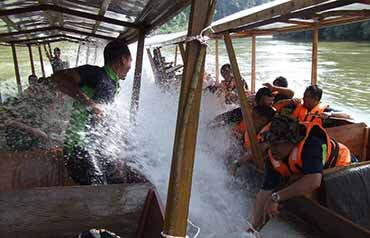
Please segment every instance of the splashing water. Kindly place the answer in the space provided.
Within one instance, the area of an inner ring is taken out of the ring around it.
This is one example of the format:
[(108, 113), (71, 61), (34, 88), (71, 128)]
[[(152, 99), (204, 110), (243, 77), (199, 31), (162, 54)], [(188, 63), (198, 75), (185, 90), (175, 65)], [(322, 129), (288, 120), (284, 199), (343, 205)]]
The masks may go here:
[[(108, 116), (106, 125), (98, 128), (95, 132), (103, 140), (91, 146), (99, 147), (104, 153), (106, 158), (124, 161), (137, 170), (143, 173), (156, 187), (164, 204), (166, 199), (175, 132), (179, 95), (179, 90), (162, 91), (155, 85), (149, 63), (144, 61), (143, 74), (139, 110), (135, 128), (129, 121), (129, 110), (132, 81), (125, 81), (120, 94), (114, 104), (106, 107)], [(224, 162), (225, 153), (228, 144), (232, 143), (230, 132), (227, 128), (209, 129), (206, 124), (221, 112), (226, 111), (225, 107), (219, 105), (215, 97), (206, 93), (203, 93), (196, 149), (189, 217), (194, 224), (200, 228), (199, 237), (213, 238), (224, 237), (254, 237), (242, 231), (247, 227), (253, 205), (254, 195), (260, 183), (260, 177), (249, 177), (248, 181), (236, 180), (228, 175)], [(299, 237), (299, 233), (282, 221), (272, 221), (263, 233), (264, 237), (274, 237), (277, 232), (289, 233), (288, 237)], [(194, 227), (188, 224), (188, 233), (192, 238)], [(128, 79), (132, 79), (133, 72), (129, 72)]]

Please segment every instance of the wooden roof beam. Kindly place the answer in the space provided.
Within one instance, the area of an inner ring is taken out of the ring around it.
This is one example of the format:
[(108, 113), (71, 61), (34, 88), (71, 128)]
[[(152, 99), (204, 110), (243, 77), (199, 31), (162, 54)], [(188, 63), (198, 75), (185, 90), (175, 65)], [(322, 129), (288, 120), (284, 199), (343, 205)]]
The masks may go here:
[(6, 16), (2, 16), (1, 18), (6, 24), (19, 31), (22, 29), (16, 24), (8, 17)]
[[(236, 32), (259, 27), (278, 22), (282, 22), (293, 18), (304, 18), (308, 16), (312, 16), (318, 12), (324, 11), (326, 10), (344, 6), (352, 4), (358, 2), (355, 0), (339, 0), (337, 1), (331, 2), (313, 6), (311, 7), (310, 7), (314, 1), (308, 1), (312, 3), (311, 4), (311, 5), (307, 5), (308, 8), (304, 8), (303, 10), (297, 10), (299, 11), (291, 12), (295, 9), (290, 10), (288, 13), (280, 15), (281, 16), (271, 18), (266, 20), (258, 21), (254, 23), (244, 26), (237, 27), (231, 30), (232, 32)], [(297, 9), (302, 9), (302, 7), (301, 7)], [(271, 11), (274, 9), (268, 9)], [(280, 12), (276, 12), (277, 15)], [(258, 14), (253, 14), (256, 15)]]
[(17, 44), (23, 43), (31, 41), (42, 40), (46, 40), (50, 39), (63, 37), (64, 38), (71, 39), (79, 41), (87, 41), (83, 38), (80, 38), (68, 35), (62, 34), (56, 34), (58, 35), (54, 35), (42, 37), (33, 38), (29, 39), (17, 40), (13, 41), (9, 41), (8, 43), (12, 43)]
[[(98, 15), (100, 16), (104, 16), (109, 7), (109, 6), (111, 2), (111, 0), (104, 0), (102, 4), (101, 5)], [(96, 32), (99, 27), (101, 23), (102, 22), (97, 20), (92, 31), (92, 33), (96, 33)]]
[(138, 25), (130, 22), (121, 21), (113, 18), (110, 18), (80, 11), (77, 11), (72, 9), (64, 8), (59, 6), (47, 4), (40, 4), (42, 5), (37, 5), (20, 8), (11, 9), (7, 10), (0, 10), (0, 16), (5, 16), (14, 15), (32, 12), (42, 11), (46, 11), (48, 10), (66, 14), (80, 17), (93, 20), (104, 22), (111, 24), (116, 25), (132, 28), (140, 28)]
[(50, 27), (36, 28), (34, 29), (26, 30), (15, 32), (4, 33), (0, 33), (0, 39), (2, 38), (19, 35), (30, 33), (38, 32), (42, 32), (56, 30), (67, 32), (69, 32), (92, 37), (107, 40), (111, 40), (116, 39), (113, 37), (96, 34), (93, 34), (89, 32), (86, 32), (69, 28), (56, 26), (52, 26)]
[(49, 43), (53, 43), (57, 42), (64, 41), (75, 43), (79, 43), (79, 41), (70, 39), (62, 38), (58, 39), (57, 39), (45, 41), (40, 42), (36, 41), (34, 41), (30, 40), (29, 42), (25, 42), (25, 44), (32, 45), (45, 44)]
[[(59, 26), (63, 27), (64, 25), (64, 20), (63, 13), (59, 13), (58, 16), (58, 18)], [(53, 0), (53, 4), (57, 6), (61, 3), (60, 2), (64, 1), (62, 0)]]
[(328, 17), (343, 16), (354, 16), (365, 17), (370, 16), (370, 10), (364, 9), (362, 10), (343, 10), (329, 11), (318, 14), (315, 14), (315, 18), (316, 17), (319, 19), (324, 19)]
[(312, 26), (315, 24), (313, 23), (307, 22), (296, 20), (285, 20), (281, 22), (292, 24), (298, 25), (303, 26), (301, 25), (306, 26)]
[[(49, 23), (51, 26), (55, 26), (56, 24), (55, 25), (56, 20), (49, 10), (45, 10), (47, 11), (43, 11), (43, 15), (47, 18)], [(48, 2), (45, 0), (38, 0), (38, 1), (40, 5), (45, 4)]]

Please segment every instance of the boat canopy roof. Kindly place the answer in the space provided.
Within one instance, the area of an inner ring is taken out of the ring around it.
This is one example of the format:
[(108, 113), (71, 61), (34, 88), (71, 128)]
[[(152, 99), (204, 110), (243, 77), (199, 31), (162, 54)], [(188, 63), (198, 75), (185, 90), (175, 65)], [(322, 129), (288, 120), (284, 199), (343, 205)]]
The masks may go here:
[[(263, 35), (270, 35), (301, 31), (314, 29), (316, 27), (320, 28), (329, 26), (340, 25), (368, 20), (370, 19), (370, 0), (277, 0), (241, 11), (216, 21), (212, 23), (205, 33), (212, 38), (221, 38), (223, 33), (230, 32), (232, 37), (243, 37)], [(164, 37), (155, 36), (155, 41), (151, 41), (147, 44), (151, 46), (173, 44), (183, 42), (186, 38), (186, 32), (183, 32)]]
[(147, 33), (158, 27), (173, 17), (190, 4), (190, 0), (127, 0), (123, 1), (119, 0), (1, 0), (0, 5), (0, 43), (28, 44), (33, 44), (64, 40), (75, 41), (82, 41), (94, 39), (112, 40), (118, 37), (126, 39), (128, 43), (132, 43), (138, 39), (139, 31), (143, 30)]

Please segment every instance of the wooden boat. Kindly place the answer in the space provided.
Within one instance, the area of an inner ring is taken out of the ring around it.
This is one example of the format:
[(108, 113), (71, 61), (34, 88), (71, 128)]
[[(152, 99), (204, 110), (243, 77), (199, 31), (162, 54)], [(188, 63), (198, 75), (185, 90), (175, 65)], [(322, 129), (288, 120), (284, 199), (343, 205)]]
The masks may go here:
[[(216, 78), (218, 82), (218, 41), (223, 38), (225, 42), (239, 94), (243, 114), (244, 122), (247, 126), (249, 135), (255, 135), (249, 106), (242, 90), (240, 73), (232, 43), (232, 38), (252, 37), (251, 91), (255, 91), (256, 68), (256, 36), (279, 34), (313, 29), (312, 65), (311, 84), (317, 84), (317, 70), (318, 30), (322, 27), (352, 23), (370, 19), (370, 1), (322, 1), (275, 1), (253, 8), (242, 11), (214, 22), (203, 32), (215, 41), (216, 61)], [(337, 209), (331, 208), (329, 203), (333, 201), (340, 201), (341, 197), (335, 197), (336, 192), (329, 188), (334, 180), (344, 179), (353, 176), (353, 170), (365, 181), (369, 181), (370, 153), (369, 128), (363, 123), (357, 123), (345, 120), (335, 120), (335, 126), (327, 129), (329, 134), (338, 141), (348, 146), (351, 150), (362, 162), (349, 167), (325, 171), (322, 185), (320, 190), (308, 196), (289, 200), (284, 207), (308, 223), (322, 231), (325, 237), (370, 237), (370, 225), (356, 224), (353, 216)], [(252, 151), (254, 155), (254, 162), (258, 170), (262, 172), (263, 161), (258, 144), (253, 136), (248, 137), (252, 143)], [(169, 37), (168, 41), (156, 42), (152, 45), (168, 45), (175, 44), (182, 48), (187, 36), (183, 34), (174, 38)], [(370, 200), (368, 193), (358, 193), (365, 202)], [(363, 212), (367, 217), (370, 212), (370, 208), (368, 205)], [(368, 182), (361, 188), (368, 191)]]
[[(103, 227), (125, 237), (160, 237), (162, 229), (165, 235), (181, 237), (185, 236), (188, 212), (200, 102), (201, 84), (206, 47), (198, 42), (192, 40), (181, 50), (184, 63), (180, 100), (169, 189), (164, 221), (161, 206), (153, 186), (147, 183), (98, 186), (77, 186), (72, 183), (66, 174), (62, 161), (61, 152), (55, 151), (1, 154), (0, 173), (2, 175), (0, 199), (0, 237), (70, 237), (86, 229)], [(46, 4), (33, 5), (29, 2), (15, 1), (1, 3), (0, 17), (12, 31), (4, 28), (0, 29), (0, 40), (3, 44), (12, 46), (19, 94), (22, 90), (16, 54), (16, 45), (27, 45), (30, 53), (31, 69), (34, 74), (34, 69), (31, 46), (50, 43), (63, 40), (83, 42), (86, 36), (96, 39), (112, 40), (116, 37), (123, 37), (130, 43), (138, 41), (134, 83), (132, 98), (132, 117), (138, 109), (145, 34), (166, 21), (188, 5), (191, 1), (149, 0), (145, 6), (136, 1), (115, 2), (106, 0), (100, 5), (85, 2), (83, 7), (79, 1), (65, 0)], [(211, 21), (215, 7), (215, 1), (192, 0), (188, 36), (197, 36), (204, 33), (217, 38), (224, 37), (227, 44), (228, 50), (239, 92), (242, 90), (239, 71), (229, 32), (234, 37), (253, 36), (255, 48), (255, 37), (260, 34), (270, 34), (280, 31), (274, 28), (266, 30), (257, 27), (281, 21), (287, 21), (295, 26), (285, 26), (280, 32), (314, 29), (316, 38), (318, 27), (368, 19), (368, 11), (355, 12), (351, 10), (349, 18), (340, 16), (333, 19), (323, 20), (320, 25), (300, 21), (293, 18), (313, 16), (318, 13), (358, 2), (368, 5), (368, 1), (345, 1), (311, 0), (279, 1), (271, 3), (259, 13), (249, 12), (239, 17), (232, 17), (211, 25), (213, 29), (207, 28)], [(308, 218), (317, 221), (317, 216), (328, 217), (331, 224), (321, 228), (329, 234), (338, 234), (332, 226), (339, 223), (344, 230), (339, 236), (350, 236), (367, 237), (367, 230), (352, 223), (319, 203), (302, 198), (303, 203), (297, 203)], [(312, 83), (316, 81), (317, 47), (317, 40), (315, 40), (313, 50), (313, 70)], [(243, 118), (250, 119), (250, 111), (242, 95), (240, 99), (243, 109)], [(257, 143), (251, 138), (253, 152), (256, 158), (261, 158)], [(117, 13), (122, 15), (117, 19), (126, 19), (128, 12), (135, 17), (135, 21), (116, 20)], [(45, 18), (43, 23), (32, 21), (34, 16)], [(255, 72), (255, 53), (253, 59), (252, 71)], [(368, 153), (368, 146), (361, 145)], [(41, 48), (39, 47), (40, 58), (42, 59)], [(254, 83), (252, 74), (252, 91)], [(252, 129), (247, 120), (246, 125)], [(249, 135), (255, 135), (252, 130)]]

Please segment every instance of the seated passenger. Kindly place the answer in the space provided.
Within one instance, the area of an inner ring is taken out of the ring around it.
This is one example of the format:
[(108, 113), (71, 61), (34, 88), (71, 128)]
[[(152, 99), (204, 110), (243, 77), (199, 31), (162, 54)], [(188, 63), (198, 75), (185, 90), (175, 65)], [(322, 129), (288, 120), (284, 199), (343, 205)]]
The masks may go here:
[(255, 100), (256, 106), (273, 106), (275, 96), (274, 96), (272, 91), (271, 89), (267, 87), (263, 87), (258, 90), (255, 96)]
[[(224, 64), (221, 68), (220, 72), (224, 80), (222, 80), (220, 84), (221, 88), (224, 93), (225, 97), (225, 103), (228, 104), (236, 103), (238, 100), (237, 90), (235, 80), (233, 75), (231, 71), (231, 65), (229, 64)], [(244, 91), (247, 92), (248, 90), (248, 86), (244, 79), (242, 79), (242, 83)]]
[(287, 79), (281, 76), (280, 76), (273, 81), (273, 85), (269, 84), (271, 83), (266, 83), (262, 85), (266, 87), (267, 87), (275, 94), (274, 103), (275, 103), (281, 100), (294, 98), (293, 97), (294, 95), (294, 91), (291, 91), (293, 90), (287, 88), (288, 86), (288, 84)]
[[(350, 152), (347, 147), (334, 141), (319, 124), (313, 123), (298, 123), (295, 119), (284, 116), (276, 117), (272, 120), (269, 135), (265, 137), (269, 144), (269, 157), (265, 162), (265, 168), (264, 181), (261, 191), (257, 194), (253, 216), (252, 226), (258, 230), (265, 224), (265, 217), (276, 217), (279, 213), (279, 203), (289, 199), (311, 193), (321, 186), (322, 174), (324, 169), (340, 166), (345, 166), (351, 164), (351, 159)], [(286, 181), (294, 175), (297, 175), (301, 177), (293, 183), (281, 189), (281, 185), (286, 185)]]
[(1, 121), (0, 126), (0, 149), (3, 151), (20, 151), (31, 150), (35, 149), (44, 148), (45, 143), (50, 142), (47, 134), (38, 128), (32, 127), (24, 123), (21, 116), (15, 112), (11, 110), (5, 106), (0, 106), (0, 117)]
[(296, 100), (290, 100), (291, 104), (295, 104), (294, 112), (293, 110), (292, 115), (302, 122), (316, 122), (323, 126), (323, 119), (326, 119), (330, 117), (335, 117), (348, 119), (352, 118), (350, 116), (344, 113), (340, 112), (333, 112), (335, 111), (328, 106), (330, 105), (320, 103), (322, 96), (322, 90), (316, 85), (312, 85), (307, 87), (304, 93), (303, 104)]

